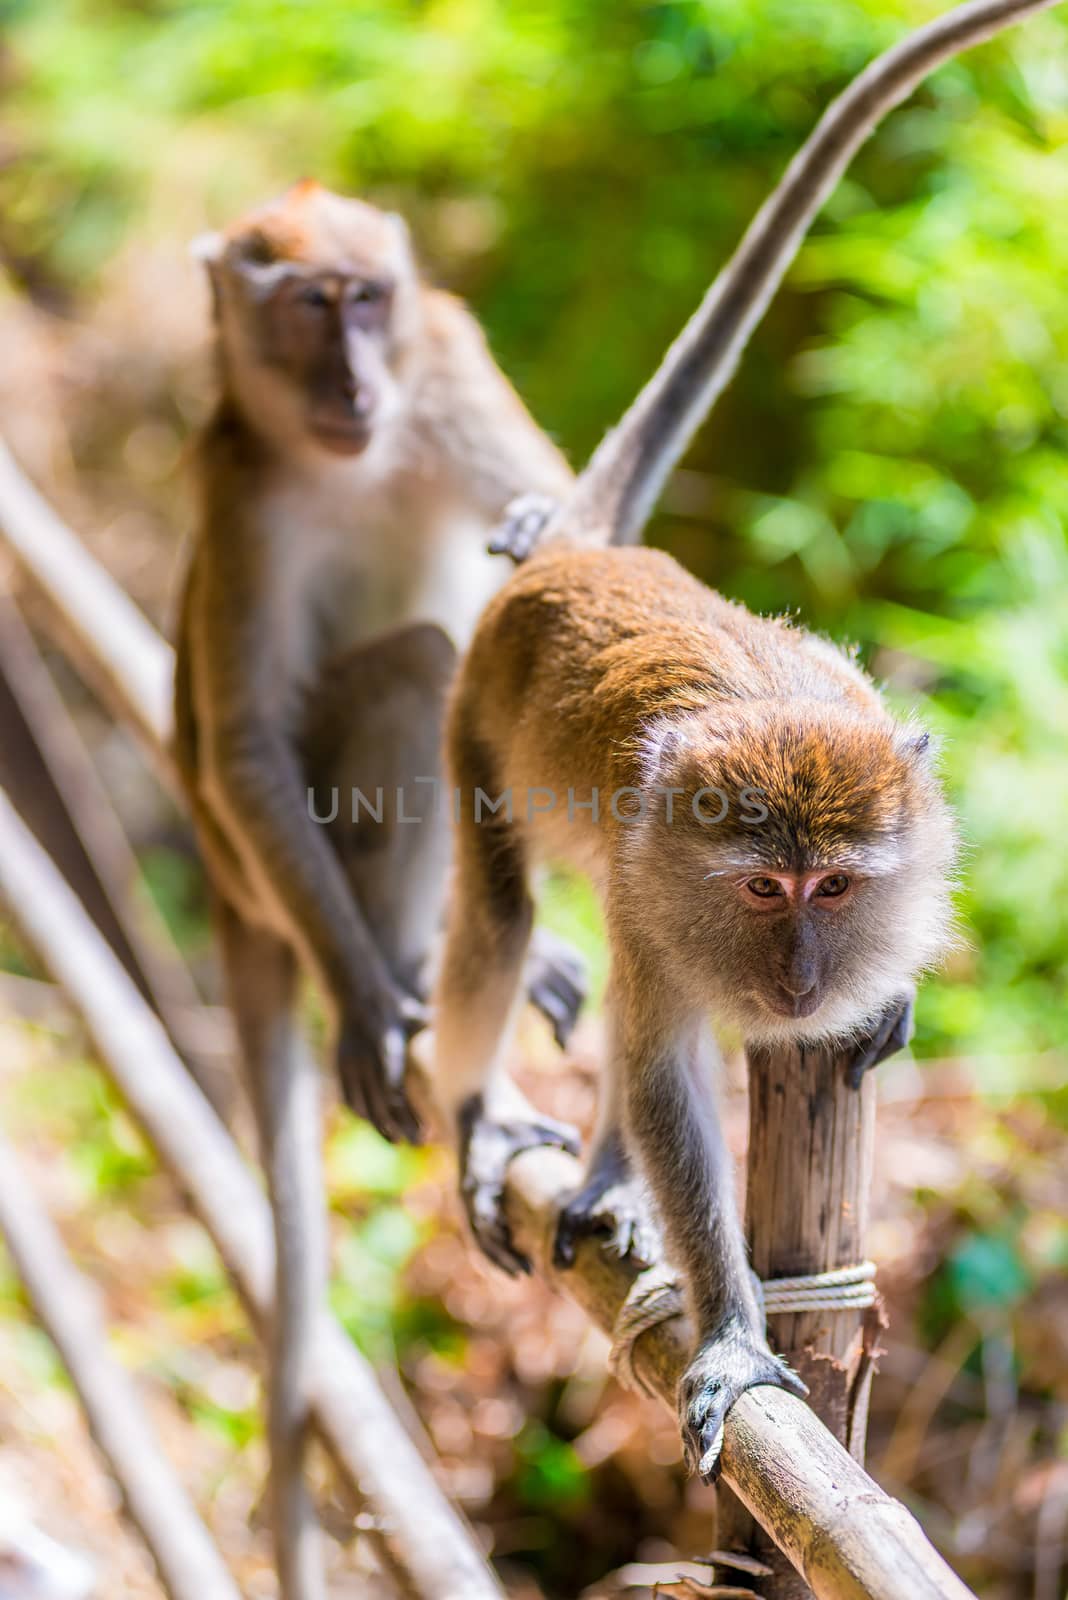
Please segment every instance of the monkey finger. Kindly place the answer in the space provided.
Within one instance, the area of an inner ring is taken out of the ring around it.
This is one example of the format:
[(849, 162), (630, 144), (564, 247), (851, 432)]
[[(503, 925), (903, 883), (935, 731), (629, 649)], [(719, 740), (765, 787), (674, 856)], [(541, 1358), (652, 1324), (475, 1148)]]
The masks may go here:
[(764, 1384), (784, 1388), (804, 1398), (809, 1390), (795, 1372), (760, 1341), (736, 1325), (726, 1327), (721, 1334), (701, 1346), (679, 1384), (680, 1427), (687, 1464), (708, 1483), (714, 1483), (720, 1472), (725, 1423), (731, 1407), (747, 1390)]
[(849, 1069), (849, 1083), (855, 1089), (859, 1089), (865, 1073), (907, 1046), (913, 1032), (913, 998), (910, 994), (889, 1007), (869, 1038), (859, 1044)]
[[(390, 1102), (386, 1066), (383, 1056), (385, 1042), (366, 1038), (354, 1024), (348, 1023), (342, 1027), (337, 1050), (337, 1068), (347, 1102), (354, 1112), (369, 1121), (381, 1135), (392, 1142), (397, 1142), (406, 1136), (394, 1119)], [(396, 1029), (402, 1052), (404, 1047), (403, 1035)]]
[(553, 1261), (558, 1268), (568, 1268), (574, 1264), (579, 1246), (584, 1238), (600, 1238), (619, 1257), (648, 1267), (662, 1255), (662, 1242), (639, 1187), (633, 1184), (613, 1183), (606, 1187), (590, 1182), (561, 1208), (554, 1242)]
[(422, 1143), (423, 1133), (420, 1121), (408, 1097), (406, 1088), (407, 1070), (407, 1046), (410, 1036), (406, 1019), (404, 1025), (387, 1029), (381, 1043), (381, 1065), (385, 1111), (391, 1131), (388, 1136), (395, 1142), (403, 1141), (415, 1144)]
[(496, 1121), (483, 1114), (481, 1095), (475, 1097), (461, 1115), (461, 1195), (473, 1234), (485, 1254), (495, 1264), (512, 1275), (531, 1272), (531, 1261), (512, 1243), (507, 1220), (504, 1197), (508, 1166), (515, 1157), (527, 1150), (544, 1146), (560, 1148), (577, 1155), (579, 1146), (577, 1133), (565, 1125), (548, 1121)]
[(488, 546), (491, 554), (507, 554), (518, 564), (526, 560), (532, 553), (542, 531), (557, 510), (557, 502), (549, 497), (536, 494), (527, 494), (514, 499), (506, 508), (502, 523), (492, 536)]
[(424, 1001), (413, 995), (405, 995), (399, 1003), (402, 1024), (408, 1041), (431, 1025), (431, 1008)]

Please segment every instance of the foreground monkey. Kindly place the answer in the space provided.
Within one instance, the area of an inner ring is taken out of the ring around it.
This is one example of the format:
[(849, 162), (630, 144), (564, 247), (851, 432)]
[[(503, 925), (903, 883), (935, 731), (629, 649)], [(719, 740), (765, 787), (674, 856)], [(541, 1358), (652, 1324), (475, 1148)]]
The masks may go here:
[[(486, 609), (455, 687), (447, 731), (450, 778), (460, 793), (454, 886), (436, 1002), (436, 1080), (461, 1136), (461, 1189), (475, 1235), (490, 1258), (511, 1272), (528, 1265), (513, 1247), (501, 1203), (508, 1160), (536, 1143), (576, 1144), (571, 1132), (514, 1112), (504, 1071), (521, 965), (532, 923), (531, 864), (549, 855), (588, 871), (601, 895), (612, 961), (608, 1010), (608, 1072), (587, 1180), (560, 1215), (556, 1258), (567, 1265), (582, 1235), (607, 1233), (621, 1250), (639, 1252), (646, 1225), (630, 1168), (635, 1155), (650, 1187), (671, 1258), (686, 1277), (698, 1344), (679, 1392), (680, 1423), (690, 1465), (714, 1477), (729, 1406), (755, 1384), (803, 1387), (767, 1346), (714, 1105), (708, 1011), (737, 1026), (748, 1043), (851, 1041), (854, 1079), (907, 1042), (915, 978), (942, 953), (949, 935), (953, 829), (923, 732), (893, 720), (866, 675), (829, 643), (720, 599), (659, 552), (602, 548), (635, 538), (672, 466), (722, 387), (813, 216), (869, 130), (938, 62), (1045, 4), (1047, 0), (975, 0), (920, 30), (876, 62), (829, 109), (652, 380), (602, 446), (543, 536), (543, 546)], [(510, 547), (521, 558), (532, 546), (529, 527)]]
[[(210, 241), (206, 253), (215, 307), (222, 398), (199, 446), (204, 509), (183, 599), (177, 646), (176, 752), (211, 878), (229, 991), (255, 1108), (275, 1219), (278, 1277), (270, 1369), (271, 1500), (285, 1600), (312, 1600), (323, 1593), (311, 1516), (302, 1485), (303, 1363), (321, 1293), (325, 1258), (314, 1069), (303, 1057), (294, 1018), (299, 957), (316, 973), (336, 1014), (337, 1065), (347, 1102), (389, 1138), (415, 1138), (419, 1128), (402, 1088), (406, 1038), (422, 1023), (427, 961), (440, 924), (449, 842), (448, 824), (415, 780), (437, 775), (445, 687), (481, 607), (510, 571), (486, 549), (491, 531), (520, 492), (561, 497), (572, 475), (494, 364), (476, 323), (460, 303), (420, 282), (401, 220), (304, 182)], [(582, 971), (547, 939), (528, 970), (528, 987), (563, 1041), (581, 1000)], [(389, 796), (381, 825), (350, 821), (353, 786)], [(308, 795), (332, 788), (340, 790), (337, 817), (328, 830), (313, 820)], [(420, 823), (405, 827), (395, 812), (398, 785)]]

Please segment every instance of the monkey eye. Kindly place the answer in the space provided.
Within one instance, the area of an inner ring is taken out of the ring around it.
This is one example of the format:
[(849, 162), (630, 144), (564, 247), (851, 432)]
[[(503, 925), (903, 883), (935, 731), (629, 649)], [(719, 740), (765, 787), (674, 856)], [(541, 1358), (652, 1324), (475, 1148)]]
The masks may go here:
[(322, 309), (327, 307), (329, 303), (329, 298), (325, 291), (318, 285), (311, 284), (302, 288), (299, 292), (298, 298), (301, 304), (317, 309)]
[(847, 874), (838, 873), (828, 876), (819, 883), (816, 893), (819, 897), (828, 898), (837, 898), (844, 894), (850, 885), (850, 880)]
[(385, 291), (382, 285), (374, 282), (368, 282), (361, 285), (353, 292), (352, 297), (353, 302), (358, 305), (375, 305), (385, 297)]
[(783, 894), (782, 887), (776, 879), (764, 876), (758, 876), (747, 881), (746, 888), (753, 894), (759, 898), (769, 899)]

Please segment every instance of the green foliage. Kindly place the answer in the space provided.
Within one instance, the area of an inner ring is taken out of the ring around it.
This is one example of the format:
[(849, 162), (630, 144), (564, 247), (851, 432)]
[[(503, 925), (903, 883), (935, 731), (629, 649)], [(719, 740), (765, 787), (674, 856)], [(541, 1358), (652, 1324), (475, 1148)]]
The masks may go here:
[[(1052, 1394), (1064, 1367), (1049, 1296), (1068, 1266), (1068, 1233), (1054, 1180), (1068, 1123), (1068, 855), (1062, 839), (1068, 808), (1068, 295), (1068, 27), (1055, 11), (944, 68), (870, 140), (814, 229), (726, 395), (672, 485), (648, 535), (723, 590), (764, 611), (789, 611), (860, 650), (902, 709), (918, 708), (937, 732), (962, 827), (960, 948), (920, 1000), (918, 1053), (974, 1056), (992, 1089), (1016, 1094), (1020, 1125), (995, 1136), (996, 1117), (962, 1131), (969, 1159), (950, 1196), (920, 1195), (937, 1264), (919, 1298), (918, 1319), (931, 1346), (962, 1324), (969, 1372), (1019, 1360), (1023, 1388)], [(4, 159), (0, 166), (0, 258), (31, 293), (87, 319), (121, 249), (174, 260), (187, 238), (305, 173), (404, 210), (434, 270), (473, 302), (503, 363), (542, 422), (580, 463), (639, 388), (828, 101), (875, 53), (949, 0), (404, 0), (1, 0)], [(333, 1202), (345, 1219), (332, 1297), (338, 1314), (373, 1359), (428, 1350), (463, 1383), (474, 1337), (434, 1299), (406, 1293), (403, 1272), (425, 1231), (400, 1198), (433, 1172), (433, 1156), (391, 1147), (347, 1118), (332, 1131), (326, 1157)], [(501, 1452), (496, 1503), (516, 1515), (509, 1546), (528, 1553), (549, 1593), (574, 1593), (578, 1555), (590, 1548), (591, 1582), (631, 1524), (606, 1527), (606, 1480), (595, 1482), (547, 1404)], [(94, 1202), (137, 1207), (153, 1168), (122, 1110), (86, 1065), (34, 1070), (13, 1101), (20, 1127), (46, 1125)], [(161, 1372), (187, 1408), (237, 1448), (257, 1435), (256, 1401), (240, 1389), (188, 1380), (183, 1345), (240, 1342), (241, 1316), (212, 1250), (197, 1233), (173, 1241), (150, 1295), (184, 1335)], [(147, 885), (187, 950), (205, 945), (204, 908), (179, 858), (161, 847), (145, 860)], [(598, 910), (585, 884), (554, 876), (544, 892), (545, 919), (585, 951), (598, 993), (606, 977)], [(4, 1274), (0, 1302), (42, 1383), (57, 1381), (57, 1361)], [(132, 488), (119, 419), (87, 431), (118, 494)], [(0, 966), (36, 972), (0, 924)], [(159, 414), (185, 417), (159, 379)]]
[[(720, 587), (765, 610), (792, 610), (861, 648), (909, 701), (922, 688), (945, 738), (947, 775), (963, 810), (966, 956), (926, 992), (920, 1036), (924, 1050), (1042, 1051), (1067, 1047), (1065, 854), (1058, 841), (1067, 785), (1059, 749), (1068, 723), (1068, 609), (1056, 602), (1067, 575), (1068, 309), (1068, 80), (1063, 19), (1043, 16), (942, 70), (869, 142), (821, 220), (650, 535)], [(518, 6), (463, 0), (377, 6), (345, 0), (145, 0), (6, 0), (8, 160), (0, 173), (1, 247), (70, 286), (84, 283), (137, 229), (160, 226), (152, 196), (193, 193), (204, 220), (217, 220), (302, 171), (402, 206), (446, 276), (471, 297), (537, 414), (580, 460), (639, 386), (826, 102), (876, 51), (933, 10), (920, 0), (565, 0)], [(554, 919), (570, 929), (590, 922), (578, 899), (554, 893)], [(159, 876), (160, 897), (171, 911), (183, 901), (169, 868)]]
[(529, 1421), (516, 1440), (516, 1454), (520, 1463), (515, 1487), (521, 1500), (532, 1509), (551, 1509), (557, 1514), (580, 1508), (590, 1492), (588, 1474), (571, 1443), (553, 1433), (541, 1422)]

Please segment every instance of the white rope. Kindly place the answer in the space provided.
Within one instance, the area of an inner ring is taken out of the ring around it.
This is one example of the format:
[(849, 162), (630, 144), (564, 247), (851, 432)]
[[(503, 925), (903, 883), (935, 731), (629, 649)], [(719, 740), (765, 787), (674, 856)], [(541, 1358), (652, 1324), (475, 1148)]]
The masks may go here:
[(821, 1310), (845, 1310), (866, 1309), (874, 1304), (877, 1297), (875, 1283), (876, 1267), (874, 1262), (867, 1261), (821, 1273), (767, 1280), (762, 1284), (765, 1315), (772, 1315)]
[(661, 1264), (643, 1271), (634, 1281), (616, 1319), (608, 1361), (609, 1370), (622, 1386), (653, 1397), (656, 1391), (637, 1373), (633, 1363), (634, 1349), (639, 1338), (648, 1330), (686, 1312), (680, 1281), (671, 1267)]
[[(681, 1280), (672, 1268), (662, 1263), (638, 1274), (616, 1319), (608, 1362), (611, 1373), (624, 1387), (651, 1395), (655, 1393), (633, 1366), (636, 1342), (649, 1330), (686, 1312)], [(812, 1311), (839, 1311), (868, 1309), (877, 1299), (875, 1263), (868, 1261), (815, 1274), (756, 1281), (765, 1316)]]

